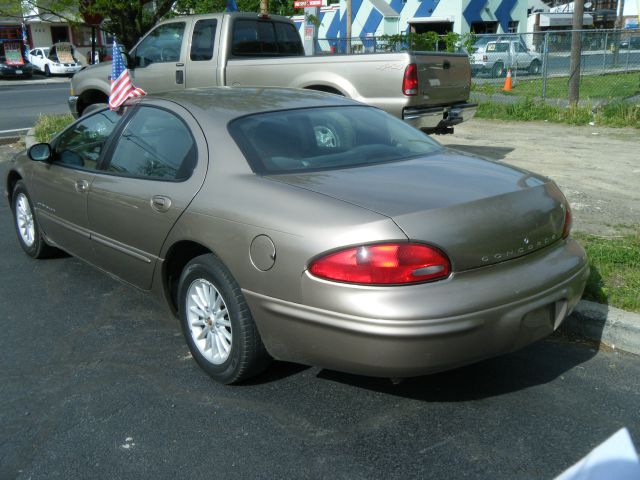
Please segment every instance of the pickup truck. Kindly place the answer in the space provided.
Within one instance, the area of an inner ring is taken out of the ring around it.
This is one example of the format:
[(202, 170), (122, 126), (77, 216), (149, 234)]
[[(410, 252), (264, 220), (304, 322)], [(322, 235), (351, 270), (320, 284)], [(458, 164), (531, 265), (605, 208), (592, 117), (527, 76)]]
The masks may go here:
[[(292, 21), (285, 17), (233, 12), (179, 17), (160, 22), (138, 42), (130, 52), (124, 54), (134, 84), (149, 93), (210, 86), (278, 86), (311, 89), (342, 95), (380, 108), (428, 133), (452, 133), (453, 126), (474, 116), (477, 105), (467, 102), (470, 93), (471, 71), (468, 55), (455, 53), (413, 52), (305, 56), (301, 39)], [(111, 64), (107, 62), (88, 67), (75, 74), (71, 83), (70, 110), (77, 117), (107, 103), (110, 90)]]
[(514, 40), (504, 39), (499, 39), (495, 41), (490, 41), (485, 45), (478, 48), (471, 55), (471, 67), (474, 75), (481, 73), (488, 73), (493, 77), (500, 77), (507, 73), (507, 69), (525, 71), (532, 75), (539, 75), (541, 71), (542, 61), (541, 54), (529, 50), (521, 39)]

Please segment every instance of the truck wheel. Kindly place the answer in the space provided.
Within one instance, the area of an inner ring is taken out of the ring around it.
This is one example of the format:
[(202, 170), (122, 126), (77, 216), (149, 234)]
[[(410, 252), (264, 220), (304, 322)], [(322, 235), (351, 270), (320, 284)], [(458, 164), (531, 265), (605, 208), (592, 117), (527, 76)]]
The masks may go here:
[(88, 106), (82, 111), (82, 115), (80, 116), (86, 116), (91, 114), (92, 113), (102, 109), (108, 107), (108, 104), (104, 103), (96, 103)]
[(496, 63), (495, 63), (491, 70), (491, 76), (495, 78), (503, 77), (504, 73), (504, 67), (503, 63), (499, 62), (498, 62)]
[(529, 74), (532, 75), (536, 75), (540, 74), (541, 66), (539, 61), (537, 60), (533, 60), (530, 65), (528, 69)]

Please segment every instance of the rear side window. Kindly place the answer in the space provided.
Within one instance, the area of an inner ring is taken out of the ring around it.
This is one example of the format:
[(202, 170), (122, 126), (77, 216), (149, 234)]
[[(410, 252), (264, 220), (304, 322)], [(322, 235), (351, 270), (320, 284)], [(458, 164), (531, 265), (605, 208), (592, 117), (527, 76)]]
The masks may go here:
[(235, 56), (257, 56), (302, 55), (303, 51), (301, 41), (297, 32), (293, 26), (287, 23), (258, 20), (236, 20), (233, 29), (231, 53)]
[(239, 118), (230, 123), (229, 131), (256, 173), (264, 174), (287, 173), (336, 169), (396, 161), (441, 151), (442, 147), (423, 133), (386, 113), (375, 108), (363, 106), (297, 109), (257, 114)]
[(113, 152), (107, 171), (121, 175), (162, 180), (185, 180), (190, 177), (196, 163), (196, 152), (195, 143), (190, 131), (184, 122), (172, 113), (158, 108), (146, 107), (140, 107), (132, 119), (123, 131)]
[(198, 20), (195, 25), (191, 44), (190, 57), (191, 61), (205, 61), (213, 59), (213, 54), (217, 20), (214, 19)]

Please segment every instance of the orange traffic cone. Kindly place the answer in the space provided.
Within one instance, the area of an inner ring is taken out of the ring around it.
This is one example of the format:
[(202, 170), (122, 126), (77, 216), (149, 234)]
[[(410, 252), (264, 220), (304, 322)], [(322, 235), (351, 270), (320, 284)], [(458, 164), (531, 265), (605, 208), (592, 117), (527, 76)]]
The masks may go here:
[(506, 91), (511, 91), (512, 89), (512, 80), (511, 69), (508, 69), (507, 75), (505, 79), (503, 90)]

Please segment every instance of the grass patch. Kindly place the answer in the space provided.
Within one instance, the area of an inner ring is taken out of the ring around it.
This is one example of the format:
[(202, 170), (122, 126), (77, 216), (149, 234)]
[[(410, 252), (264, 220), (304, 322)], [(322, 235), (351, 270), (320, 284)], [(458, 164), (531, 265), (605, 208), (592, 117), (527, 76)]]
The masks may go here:
[(640, 227), (635, 233), (618, 238), (604, 238), (578, 232), (573, 234), (574, 238), (583, 245), (587, 253), (591, 267), (591, 271), (583, 297), (584, 299), (606, 304), (629, 311), (640, 312)]
[(65, 128), (75, 120), (71, 114), (65, 114), (63, 115), (41, 115), (39, 116), (35, 126), (35, 137), (37, 142), (49, 142), (53, 137), (56, 134)]
[(476, 115), (477, 118), (526, 121), (546, 121), (579, 125), (585, 125), (592, 121), (599, 125), (615, 127), (629, 127), (640, 128), (640, 105), (621, 102), (616, 102), (598, 107), (595, 112), (591, 105), (575, 106), (564, 107), (559, 105), (551, 105), (527, 97), (512, 103), (494, 102), (480, 102)]
[[(599, 75), (582, 75), (580, 83), (580, 97), (587, 99), (621, 99), (640, 94), (640, 72)], [(490, 82), (478, 84), (472, 84), (472, 90), (489, 95), (498, 94), (521, 96), (542, 97), (542, 78), (530, 79), (517, 77), (513, 89), (509, 92), (503, 92), (503, 80), (499, 80), (495, 83)], [(566, 99), (568, 95), (568, 77), (551, 77), (547, 79), (546, 97)]]

